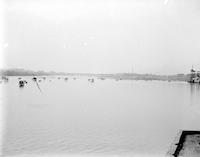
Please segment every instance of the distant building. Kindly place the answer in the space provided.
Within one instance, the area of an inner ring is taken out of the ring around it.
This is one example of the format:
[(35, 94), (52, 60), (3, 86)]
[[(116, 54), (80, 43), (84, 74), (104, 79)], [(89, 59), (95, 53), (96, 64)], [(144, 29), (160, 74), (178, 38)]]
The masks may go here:
[(190, 81), (188, 82), (193, 83), (200, 83), (200, 71), (195, 71), (192, 67), (190, 75)]

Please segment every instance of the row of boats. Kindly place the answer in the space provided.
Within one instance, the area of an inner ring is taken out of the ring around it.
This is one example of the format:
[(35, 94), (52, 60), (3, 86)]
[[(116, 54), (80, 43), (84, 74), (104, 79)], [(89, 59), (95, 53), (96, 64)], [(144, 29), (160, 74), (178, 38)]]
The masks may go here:
[[(27, 84), (28, 83), (27, 80), (22, 78), (23, 77), (18, 77), (19, 82), (18, 80), (19, 86), (20, 87), (24, 87), (26, 83)], [(38, 82), (42, 82), (42, 80), (44, 81), (48, 78), (44, 76), (45, 77), (34, 77), (30, 78), (33, 79), (31, 80), (37, 83)], [(9, 78), (5, 76), (1, 76), (1, 83), (2, 81), (4, 82), (8, 82), (9, 80)], [(68, 77), (64, 77), (64, 78), (59, 76), (59, 77), (56, 78), (59, 80), (64, 79), (62, 80), (68, 81), (69, 79)], [(92, 83), (94, 83), (95, 79), (93, 78), (88, 78), (88, 81)], [(75, 80), (78, 78), (74, 77), (71, 79)], [(105, 78), (98, 78), (101, 80), (105, 80)], [(49, 82), (51, 82), (51, 79), (49, 79)]]
[[(19, 87), (24, 87), (26, 83), (27, 85), (28, 82), (26, 80), (21, 78), (21, 77), (18, 78), (19, 82)], [(40, 82), (42, 82), (42, 78), (44, 80), (46, 80), (46, 77), (42, 77), (38, 78), (37, 77), (33, 77), (32, 80), (33, 81), (37, 83)], [(62, 77), (57, 77), (58, 80), (61, 80), (62, 79), (66, 81), (70, 78), (67, 77), (61, 78)], [(88, 81), (92, 83), (94, 83), (94, 78), (89, 78)], [(74, 77), (71, 79), (75, 80), (78, 78)], [(51, 79), (48, 80), (51, 82)]]

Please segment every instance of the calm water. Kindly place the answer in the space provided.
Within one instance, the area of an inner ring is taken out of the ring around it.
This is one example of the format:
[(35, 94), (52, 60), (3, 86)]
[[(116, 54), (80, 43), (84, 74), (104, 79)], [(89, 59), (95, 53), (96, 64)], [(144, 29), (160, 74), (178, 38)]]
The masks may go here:
[(3, 90), (4, 95), (1, 94), (1, 107), (3, 107), (3, 126), (4, 132), (3, 136), (2, 151), (4, 156), (24, 156), (28, 157), (41, 156), (127, 156), (138, 157), (149, 156), (155, 157), (165, 156), (170, 146), (177, 134), (181, 129), (196, 129), (200, 130), (200, 85), (191, 85), (187, 83), (154, 81), (129, 81), (101, 80), (95, 79), (94, 83), (89, 82), (86, 78), (78, 78), (74, 80), (71, 78), (67, 81), (55, 78), (48, 78), (39, 83), (42, 92), (39, 91), (37, 85), (28, 77), (24, 77), (28, 82), (24, 88), (19, 88), (17, 77), (11, 77), (8, 83), (0, 84), (0, 86)]

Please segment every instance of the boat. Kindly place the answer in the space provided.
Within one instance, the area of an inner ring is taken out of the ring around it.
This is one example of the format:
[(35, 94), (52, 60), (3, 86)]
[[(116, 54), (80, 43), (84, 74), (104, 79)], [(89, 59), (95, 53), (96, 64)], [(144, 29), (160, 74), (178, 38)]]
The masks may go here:
[(23, 86), (28, 83), (27, 82), (26, 80), (20, 80), (19, 83), (19, 87), (22, 87), (20, 88), (25, 87)]
[(192, 67), (190, 75), (190, 80), (187, 82), (192, 83), (199, 83), (200, 85), (200, 71), (197, 71), (192, 68), (194, 67)]
[(37, 78), (35, 77), (32, 78), (33, 81), (37, 81)]
[(3, 76), (1, 78), (2, 81), (7, 82), (8, 82), (9, 79), (7, 78), (9, 77)]
[(89, 77), (88, 81), (92, 83), (94, 83), (94, 78), (92, 78), (90, 79)]

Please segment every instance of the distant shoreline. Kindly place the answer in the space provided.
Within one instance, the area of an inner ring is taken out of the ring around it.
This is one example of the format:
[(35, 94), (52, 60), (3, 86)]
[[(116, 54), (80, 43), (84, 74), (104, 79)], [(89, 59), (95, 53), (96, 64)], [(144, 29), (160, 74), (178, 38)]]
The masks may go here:
[(151, 80), (170, 81), (182, 81), (186, 82), (189, 81), (190, 75), (191, 74), (182, 74), (168, 75), (164, 75), (146, 74), (128, 73), (123, 73), (105, 74), (100, 74), (82, 73), (74, 73), (56, 72), (52, 71), (50, 72), (40, 71), (36, 71), (21, 69), (11, 69), (7, 70), (7, 69), (5, 70), (0, 70), (0, 76), (84, 76), (93, 77), (97, 77), (101, 79), (105, 79), (108, 78), (118, 80), (147, 80), (151, 81)]

